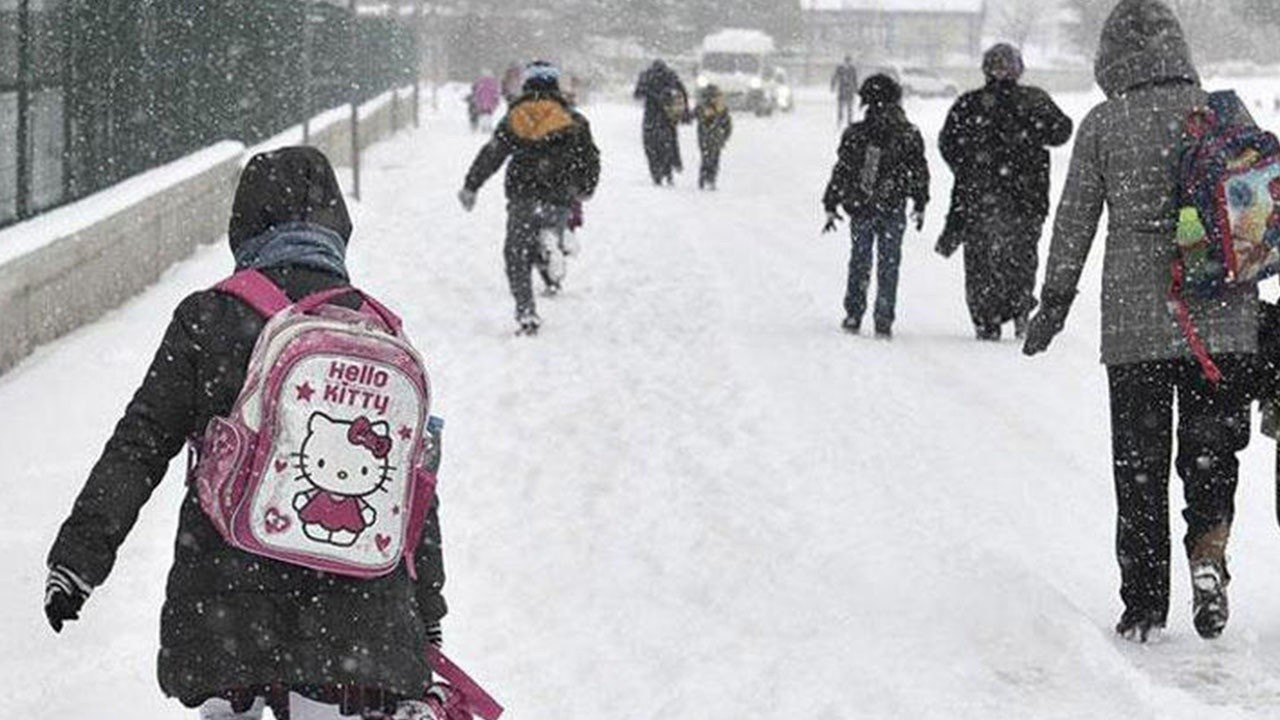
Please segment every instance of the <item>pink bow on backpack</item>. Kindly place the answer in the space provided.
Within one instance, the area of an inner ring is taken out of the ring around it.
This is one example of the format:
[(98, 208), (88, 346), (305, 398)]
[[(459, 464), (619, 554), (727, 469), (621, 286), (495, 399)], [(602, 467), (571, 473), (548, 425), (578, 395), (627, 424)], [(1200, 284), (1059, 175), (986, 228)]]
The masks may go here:
[(364, 447), (370, 450), (375, 458), (381, 460), (386, 458), (392, 447), (391, 437), (379, 435), (373, 428), (372, 424), (367, 418), (362, 416), (355, 420), (348, 431), (347, 439), (351, 444)]

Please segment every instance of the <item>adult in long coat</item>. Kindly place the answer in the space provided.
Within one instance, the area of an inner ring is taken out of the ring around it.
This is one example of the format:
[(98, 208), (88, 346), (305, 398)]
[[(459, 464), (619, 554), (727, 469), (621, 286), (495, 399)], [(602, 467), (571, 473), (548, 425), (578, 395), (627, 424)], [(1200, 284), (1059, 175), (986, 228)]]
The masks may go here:
[[(424, 656), (429, 634), (436, 635), (445, 609), (438, 523), (432, 510), (416, 558), (416, 582), (403, 564), (390, 574), (367, 580), (317, 572), (238, 550), (227, 543), (202, 510), (195, 485), (189, 483), (182, 503), (161, 619), (158, 677), (162, 691), (190, 707), (221, 703), (244, 709), (258, 697), (278, 698), (282, 689), (352, 709), (393, 709), (398, 698), (420, 697), (431, 670)], [(49, 554), (50, 577), (45, 609), (56, 630), (78, 613), (91, 588), (105, 582), (140, 511), (189, 437), (202, 432), (212, 417), (228, 415), (244, 382), (250, 354), (266, 321), (238, 297), (204, 289), (185, 298), (176, 309), (150, 367), (91, 472)], [(259, 154), (244, 168), (236, 194), (228, 234), (237, 269), (258, 268), (293, 299), (348, 283), (344, 257), (352, 227), (337, 180), (326, 158), (314, 148), (300, 147)], [(355, 307), (359, 297), (349, 295), (342, 302)]]
[(1019, 337), (1024, 332), (1026, 317), (1035, 305), (1034, 290), (1038, 259), (1038, 246), (1049, 205), (1050, 148), (1069, 141), (1074, 124), (1042, 89), (1018, 84), (1023, 70), (1022, 58), (1014, 47), (1000, 43), (986, 52), (983, 63), (986, 86), (961, 96), (950, 110), (940, 137), (940, 151), (956, 177), (944, 242), (964, 242), (966, 299), (978, 339), (999, 340), (1002, 324), (1013, 320)]
[(1190, 111), (1206, 102), (1182, 29), (1172, 11), (1159, 0), (1121, 0), (1104, 25), (1094, 75), (1108, 98), (1086, 115), (1076, 139), (1067, 180), (1056, 216), (1039, 311), (1031, 322), (1023, 352), (1043, 352), (1063, 326), (1093, 242), (1104, 206), (1108, 212), (1101, 285), (1101, 355), (1109, 379), (1113, 472), (1118, 508), (1116, 545), (1124, 610), (1115, 629), (1123, 636), (1140, 641), (1165, 625), (1169, 602), (1170, 543), (1168, 476), (1173, 442), (1174, 400), (1177, 396), (1176, 469), (1184, 484), (1186, 532), (1183, 543), (1192, 570), (1194, 626), (1204, 638), (1221, 633), (1228, 617), (1226, 547), (1232, 523), (1238, 472), (1236, 453), (1248, 444), (1250, 420), (1247, 380), (1258, 343), (1258, 294), (1254, 286), (1235, 287), (1209, 299), (1187, 298), (1200, 335), (1225, 375), (1216, 385), (1205, 378), (1166, 303), (1174, 259), (1178, 201), (1175, 182), (1182, 129)]
[(659, 58), (639, 76), (633, 95), (637, 99), (644, 101), (643, 130), (643, 143), (652, 179), (656, 185), (673, 184), (673, 174), (683, 169), (679, 145), (678, 127), (689, 115), (687, 90), (676, 72)]

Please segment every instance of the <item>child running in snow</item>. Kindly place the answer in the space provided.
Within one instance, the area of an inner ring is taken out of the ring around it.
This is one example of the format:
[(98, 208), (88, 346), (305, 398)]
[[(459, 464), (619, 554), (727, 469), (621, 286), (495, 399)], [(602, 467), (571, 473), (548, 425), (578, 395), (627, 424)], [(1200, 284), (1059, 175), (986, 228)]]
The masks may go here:
[(548, 62), (534, 61), (527, 66), (522, 95), (514, 99), (490, 140), (475, 157), (457, 197), (465, 211), (473, 210), (480, 187), (509, 160), (505, 183), (508, 217), (504, 256), (511, 293), (515, 301), (517, 335), (535, 335), (541, 324), (533, 296), (532, 271), (536, 266), (542, 273), (549, 295), (558, 291), (564, 274), (564, 235), (575, 200), (579, 203), (593, 195), (600, 175), (599, 152), (593, 140), (588, 120), (560, 93), (560, 69)]
[(716, 85), (709, 85), (700, 92), (700, 100), (695, 109), (699, 147), (701, 152), (701, 163), (698, 188), (715, 190), (719, 171), (721, 151), (732, 133), (732, 120), (722, 92)]
[[(203, 511), (195, 482), (191, 482), (183, 502), (161, 620), (158, 677), (163, 693), (198, 711), (202, 720), (257, 719), (269, 705), (277, 718), (332, 718), (359, 713), (365, 717), (430, 718), (434, 709), (419, 701), (432, 674), (426, 647), (440, 642), (440, 620), (445, 613), (442, 561), (435, 506), (429, 510), (412, 570), (403, 561), (392, 572), (369, 580), (316, 571), (233, 548)], [(45, 612), (55, 632), (77, 617), (92, 589), (106, 581), (120, 548), (143, 506), (188, 438), (202, 433), (212, 418), (227, 416), (243, 387), (251, 352), (266, 320), (241, 298), (216, 289), (195, 292), (178, 305), (146, 375), (89, 476), (49, 554)], [(235, 196), (228, 235), (237, 271), (255, 268), (292, 301), (349, 283), (345, 258), (352, 227), (338, 182), (325, 156), (311, 147), (293, 147), (254, 156), (243, 171)], [(356, 307), (360, 296), (350, 292), (334, 297), (335, 304)], [(382, 438), (370, 427), (362, 441), (369, 446)]]

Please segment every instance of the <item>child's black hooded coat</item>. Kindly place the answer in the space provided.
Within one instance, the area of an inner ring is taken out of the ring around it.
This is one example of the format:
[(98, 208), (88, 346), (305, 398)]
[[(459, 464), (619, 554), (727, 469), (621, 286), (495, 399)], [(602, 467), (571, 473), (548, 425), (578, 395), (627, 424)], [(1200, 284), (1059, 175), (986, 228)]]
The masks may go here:
[[(364, 580), (328, 575), (242, 552), (227, 545), (203, 513), (194, 488), (189, 486), (182, 507), (162, 616), (158, 676), (163, 691), (191, 706), (232, 689), (279, 685), (347, 685), (418, 696), (428, 678), (425, 625), (444, 616), (442, 558), (434, 509), (417, 555), (418, 582), (411, 581), (403, 565), (380, 579)], [(144, 504), (189, 436), (201, 433), (212, 416), (228, 414), (243, 382), (250, 353), (265, 321), (254, 310), (229, 295), (207, 290), (192, 294), (179, 304), (149, 369), (84, 486), (49, 555), (49, 563), (66, 566), (94, 585), (101, 584), (111, 571), (118, 551)], [(331, 168), (322, 154), (312, 148), (289, 148), (255, 157), (245, 169), (237, 191), (228, 235), (233, 253), (248, 240), (285, 223), (308, 223), (348, 239), (352, 226)], [(346, 282), (339, 274), (289, 265), (263, 269), (293, 299)]]

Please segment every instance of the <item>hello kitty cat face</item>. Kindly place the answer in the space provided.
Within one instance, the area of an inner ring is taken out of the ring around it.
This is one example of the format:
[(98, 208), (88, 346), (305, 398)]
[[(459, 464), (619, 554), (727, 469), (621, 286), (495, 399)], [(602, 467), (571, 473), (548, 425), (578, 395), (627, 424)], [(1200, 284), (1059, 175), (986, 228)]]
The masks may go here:
[(378, 490), (390, 479), (389, 453), (392, 443), (388, 422), (382, 421), (372, 423), (364, 417), (351, 421), (336, 420), (320, 412), (314, 412), (308, 421), (308, 431), (298, 454), (301, 477), (323, 491), (339, 496), (366, 496)]

